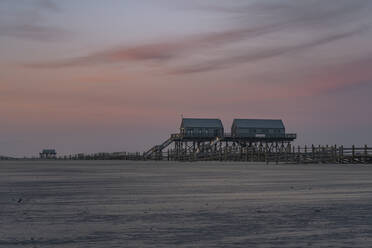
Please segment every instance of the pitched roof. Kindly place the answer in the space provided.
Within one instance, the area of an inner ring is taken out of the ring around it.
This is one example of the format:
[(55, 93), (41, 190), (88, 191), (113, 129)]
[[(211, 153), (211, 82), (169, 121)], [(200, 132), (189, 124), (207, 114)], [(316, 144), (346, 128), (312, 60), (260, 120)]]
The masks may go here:
[(278, 128), (283, 129), (285, 128), (283, 123), (282, 120), (278, 119), (234, 119), (233, 124), (234, 124), (238, 127), (245, 128)]
[(186, 128), (199, 128), (197, 127), (206, 128), (224, 128), (220, 119), (216, 119), (200, 118), (183, 118), (182, 120), (181, 127)]

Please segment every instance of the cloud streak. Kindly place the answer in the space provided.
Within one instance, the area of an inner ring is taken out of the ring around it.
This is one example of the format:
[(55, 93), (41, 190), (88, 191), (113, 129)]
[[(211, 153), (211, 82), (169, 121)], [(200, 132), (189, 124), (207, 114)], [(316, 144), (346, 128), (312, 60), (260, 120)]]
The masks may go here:
[(49, 0), (38, 0), (37, 3), (38, 6), (48, 11), (56, 12), (60, 12), (61, 10), (61, 8), (57, 5), (55, 1)]
[(20, 24), (4, 26), (0, 26), (0, 36), (5, 36), (12, 37), (29, 40), (48, 42), (53, 42), (60, 41), (64, 40), (72, 34), (68, 31), (62, 28), (46, 26), (32, 23), (30, 24), (24, 24)]
[(217, 32), (206, 34), (195, 35), (191, 37), (180, 40), (175, 40), (167, 42), (163, 42), (153, 43), (128, 47), (118, 47), (90, 54), (89, 55), (72, 58), (59, 61), (43, 63), (35, 63), (28, 66), (39, 67), (53, 68), (74, 66), (100, 64), (103, 63), (115, 63), (135, 61), (148, 61), (152, 60), (160, 62), (164, 62), (173, 59), (179, 58), (185, 55), (210, 48), (214, 48), (244, 39), (249, 38), (253, 38), (272, 31), (271, 27), (259, 27), (257, 28), (235, 29), (222, 32)]
[[(369, 1), (363, 0), (348, 1), (340, 0), (336, 6), (333, 1), (310, 0), (305, 2), (286, 0), (281, 2), (263, 1), (248, 6), (218, 7), (213, 9), (225, 13), (232, 13), (237, 18), (232, 27), (226, 30), (194, 35), (181, 39), (175, 39), (139, 45), (113, 47), (82, 56), (73, 57), (60, 60), (28, 64), (26, 66), (37, 68), (57, 68), (103, 64), (133, 62), (143, 62), (154, 61), (158, 64), (165, 63), (175, 60), (182, 60), (187, 57), (191, 57), (202, 52), (207, 54), (213, 52), (213, 49), (224, 47), (239, 42), (246, 42), (271, 33), (300, 31), (309, 37), (310, 41), (283, 47), (265, 47), (258, 52), (253, 52), (233, 57), (227, 52), (225, 58), (201, 64), (197, 62), (193, 65), (171, 71), (181, 73), (189, 73), (200, 72), (224, 68), (241, 63), (266, 59), (311, 48), (349, 37), (367, 30), (370, 21), (364, 22), (365, 9), (370, 9), (371, 5)], [(18, 34), (14, 31), (13, 35), (33, 37), (43, 37), (47, 39), (47, 33), (54, 37), (51, 29), (34, 28), (36, 34), (28, 33), (27, 29)], [(262, 17), (255, 21), (261, 25), (247, 26), (248, 18), (252, 13)], [(326, 27), (326, 37), (322, 37), (317, 30)], [(329, 28), (336, 29), (329, 35)], [(61, 32), (55, 32), (56, 37)], [(312, 37), (321, 37), (316, 39)]]
[(238, 64), (257, 62), (261, 60), (268, 59), (280, 56), (291, 53), (295, 53), (300, 52), (319, 46), (323, 45), (340, 40), (345, 39), (358, 34), (365, 32), (371, 28), (368, 27), (362, 27), (352, 31), (328, 35), (317, 39), (295, 45), (288, 46), (282, 47), (267, 48), (263, 50), (255, 52), (252, 52), (241, 55), (230, 57), (226, 57), (221, 59), (215, 60), (200, 64), (195, 65), (187, 66), (174, 70), (175, 73), (196, 73), (228, 68)]
[(67, 38), (72, 36), (73, 33), (61, 27), (56, 27), (46, 24), (48, 19), (43, 15), (47, 12), (52, 12), (54, 13), (62, 11), (54, 1), (48, 0), (39, 0), (37, 1), (27, 1), (22, 4), (18, 3), (15, 1), (5, 1), (0, 4), (4, 9), (12, 9), (9, 11), (0, 11), (0, 36), (15, 38), (20, 39), (47, 42), (54, 42), (66, 40)]
[(294, 25), (310, 25), (319, 23), (326, 24), (337, 23), (346, 19), (355, 17), (359, 18), (363, 15), (368, 16), (368, 13), (371, 8), (371, 4), (369, 0), (356, 0), (352, 1), (346, 0), (338, 0), (336, 5), (333, 0), (309, 0), (305, 1), (289, 0), (274, 1), (268, 0), (263, 0), (247, 5), (238, 4), (233, 6), (232, 5), (200, 7), (202, 9), (209, 11), (215, 11), (228, 14), (232, 14), (238, 18), (238, 21), (242, 21), (252, 15), (264, 16), (264, 19), (270, 17), (271, 21), (274, 20), (276, 24), (291, 23)]

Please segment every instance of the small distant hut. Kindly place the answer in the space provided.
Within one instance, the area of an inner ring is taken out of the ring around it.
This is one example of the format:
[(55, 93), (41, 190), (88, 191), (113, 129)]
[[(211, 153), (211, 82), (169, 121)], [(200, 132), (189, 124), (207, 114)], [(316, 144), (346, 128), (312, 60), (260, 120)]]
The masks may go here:
[(43, 159), (55, 159), (57, 154), (55, 149), (43, 149), (41, 153), (40, 154), (40, 158)]
[(281, 119), (234, 119), (231, 129), (231, 133), (232, 137), (240, 137), (245, 138), (252, 137), (275, 138), (285, 137), (285, 127)]
[(220, 119), (197, 118), (183, 118), (181, 124), (180, 129), (180, 133), (183, 137), (192, 138), (204, 138), (223, 137), (224, 131), (224, 129), (222, 123)]

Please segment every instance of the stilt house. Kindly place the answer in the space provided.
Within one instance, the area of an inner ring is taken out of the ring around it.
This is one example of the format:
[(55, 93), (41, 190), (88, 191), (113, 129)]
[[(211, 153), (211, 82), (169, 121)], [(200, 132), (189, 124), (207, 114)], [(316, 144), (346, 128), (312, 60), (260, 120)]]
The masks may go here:
[(285, 137), (285, 127), (281, 119), (234, 119), (231, 129), (231, 133), (232, 137), (243, 137), (241, 138), (250, 137), (261, 137), (272, 138)]
[(195, 118), (183, 118), (181, 123), (180, 130), (180, 134), (184, 137), (204, 138), (223, 137), (224, 131), (224, 129), (222, 123), (220, 119), (215, 119)]
[(56, 154), (57, 154), (55, 149), (43, 149), (41, 153), (40, 154), (40, 158), (43, 159), (52, 159), (56, 158)]

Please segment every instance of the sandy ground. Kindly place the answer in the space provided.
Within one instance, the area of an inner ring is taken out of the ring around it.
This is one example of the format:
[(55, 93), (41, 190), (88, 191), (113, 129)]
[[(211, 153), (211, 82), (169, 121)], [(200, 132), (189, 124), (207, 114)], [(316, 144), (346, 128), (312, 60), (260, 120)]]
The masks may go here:
[(352, 165), (275, 165), (240, 163), (210, 162), (187, 163), (110, 161), (60, 161), (4, 162), (0, 163), (0, 247), (372, 247), (372, 166)]

